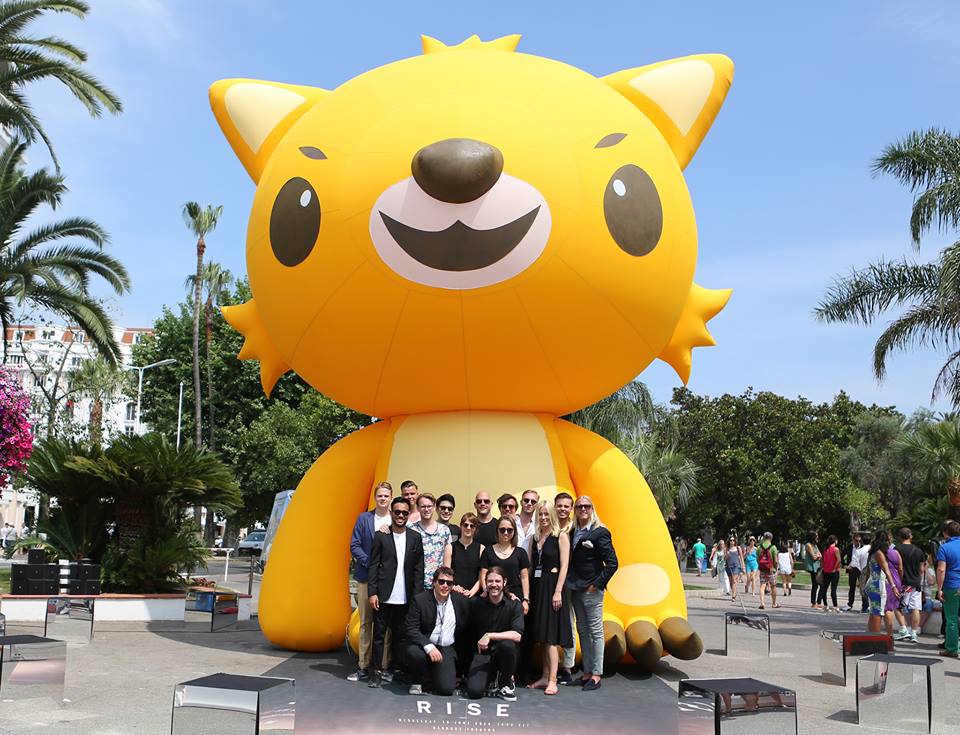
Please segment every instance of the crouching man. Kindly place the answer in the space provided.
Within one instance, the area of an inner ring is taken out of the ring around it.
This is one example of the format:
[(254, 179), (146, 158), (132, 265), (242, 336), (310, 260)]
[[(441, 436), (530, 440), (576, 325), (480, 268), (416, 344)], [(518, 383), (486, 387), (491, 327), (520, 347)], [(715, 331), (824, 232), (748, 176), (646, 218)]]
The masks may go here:
[(524, 619), (522, 607), (519, 601), (504, 596), (505, 572), (500, 566), (494, 566), (488, 569), (486, 576), (486, 597), (473, 598), (470, 602), (470, 617), (473, 640), (478, 640), (467, 678), (467, 696), (472, 699), (483, 697), (489, 683), (498, 675), (499, 679), (495, 694), (507, 701), (516, 701), (514, 677), (517, 664), (519, 647), (524, 627)]
[(410, 694), (422, 695), (424, 682), (429, 671), (433, 682), (432, 689), (435, 694), (447, 696), (453, 693), (456, 685), (457, 655), (454, 642), (463, 639), (468, 629), (469, 601), (464, 596), (451, 592), (454, 579), (453, 569), (442, 565), (433, 574), (433, 589), (417, 594), (410, 606), (406, 622), (406, 658), (412, 680), (409, 690)]

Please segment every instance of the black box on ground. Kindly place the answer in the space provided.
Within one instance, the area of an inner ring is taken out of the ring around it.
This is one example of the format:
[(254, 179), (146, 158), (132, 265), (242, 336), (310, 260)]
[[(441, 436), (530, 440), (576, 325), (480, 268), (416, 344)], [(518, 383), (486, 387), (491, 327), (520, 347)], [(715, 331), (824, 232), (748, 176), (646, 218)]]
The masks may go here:
[(100, 564), (85, 563), (79, 564), (79, 579), (84, 581), (91, 580), (100, 580)]
[(28, 564), (45, 564), (47, 560), (46, 557), (46, 551), (43, 549), (28, 549)]
[(44, 588), (42, 594), (55, 595), (59, 593), (59, 580), (46, 580), (43, 582)]
[(45, 588), (46, 582), (43, 580), (30, 579), (28, 582), (28, 589), (27, 594), (34, 595), (40, 595), (45, 594)]
[(69, 583), (69, 595), (80, 595), (87, 594), (84, 592), (85, 584), (79, 580), (74, 580), (72, 579)]
[(45, 579), (49, 581), (52, 580), (57, 582), (60, 578), (60, 565), (53, 563), (49, 563), (45, 565)]
[(28, 578), (28, 566), (24, 564), (13, 564), (11, 567), (11, 581), (26, 581)]
[(101, 583), (99, 579), (93, 579), (89, 580), (82, 581), (82, 590), (81, 594), (92, 595), (97, 595), (101, 594)]
[(32, 564), (28, 563), (26, 566), (26, 578), (31, 581), (43, 581), (46, 576), (46, 564)]
[(25, 595), (30, 594), (29, 588), (30, 582), (25, 578), (21, 579), (13, 579), (11, 582), (11, 593), (15, 595)]

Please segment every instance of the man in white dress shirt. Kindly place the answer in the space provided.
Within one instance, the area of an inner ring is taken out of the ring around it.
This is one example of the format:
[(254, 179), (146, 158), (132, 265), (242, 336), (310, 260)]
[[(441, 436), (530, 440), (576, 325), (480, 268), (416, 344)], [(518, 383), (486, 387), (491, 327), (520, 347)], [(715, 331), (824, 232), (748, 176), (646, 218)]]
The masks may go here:
[(528, 489), (522, 493), (520, 504), (520, 513), (516, 516), (517, 528), (517, 545), (525, 550), (530, 557), (531, 551), (531, 545), (536, 528), (535, 510), (539, 501), (539, 495), (536, 490)]
[(406, 622), (406, 659), (412, 682), (409, 688), (409, 694), (420, 695), (423, 691), (423, 685), (429, 672), (432, 679), (432, 689), (435, 694), (449, 696), (455, 690), (458, 658), (455, 644), (458, 638), (462, 641), (464, 632), (467, 628), (469, 610), (467, 598), (451, 592), (454, 579), (453, 569), (440, 565), (433, 576), (433, 588), (415, 596), (410, 606)]

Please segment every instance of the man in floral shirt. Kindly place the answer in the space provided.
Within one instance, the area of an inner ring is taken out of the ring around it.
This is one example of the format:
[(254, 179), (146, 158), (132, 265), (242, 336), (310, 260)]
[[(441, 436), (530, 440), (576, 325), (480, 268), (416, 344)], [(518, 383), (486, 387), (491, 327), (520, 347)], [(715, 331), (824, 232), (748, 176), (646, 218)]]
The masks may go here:
[(442, 565), (446, 546), (451, 543), (452, 537), (449, 528), (444, 524), (437, 521), (435, 517), (436, 500), (431, 493), (422, 493), (417, 500), (417, 507), (421, 519), (410, 527), (421, 535), (424, 554), (424, 572), (423, 589), (432, 590), (434, 573)]

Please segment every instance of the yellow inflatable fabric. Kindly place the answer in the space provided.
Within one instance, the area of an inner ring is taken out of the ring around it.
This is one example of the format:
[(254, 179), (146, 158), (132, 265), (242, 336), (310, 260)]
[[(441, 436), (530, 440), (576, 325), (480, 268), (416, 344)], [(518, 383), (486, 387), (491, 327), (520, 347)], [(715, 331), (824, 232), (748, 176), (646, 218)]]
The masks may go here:
[(234, 151), (257, 185), (249, 225), (246, 260), (254, 299), (223, 314), (246, 337), (240, 359), (259, 359), (266, 393), (290, 369), (328, 396), (381, 419), (330, 447), (304, 476), (280, 526), (263, 582), (259, 607), (261, 628), (274, 644), (299, 651), (329, 650), (342, 645), (350, 614), (346, 590), (351, 524), (370, 503), (375, 482), (415, 479), (422, 491), (454, 493), (459, 513), (471, 509), (474, 493), (537, 490), (547, 500), (560, 491), (590, 495), (613, 537), (621, 565), (606, 591), (605, 626), (608, 653), (650, 667), (665, 653), (691, 659), (702, 652), (700, 639), (687, 623), (684, 593), (668, 532), (650, 490), (634, 465), (609, 442), (558, 417), (603, 398), (633, 379), (658, 356), (688, 380), (692, 347), (714, 344), (705, 326), (730, 295), (693, 284), (697, 247), (695, 216), (682, 173), (720, 109), (732, 80), (733, 64), (723, 55), (696, 55), (629, 69), (599, 78), (560, 62), (517, 52), (518, 35), (483, 43), (475, 36), (455, 47), (424, 37), (424, 53), (364, 73), (332, 90), (244, 79), (219, 80), (209, 91), (215, 115)]

